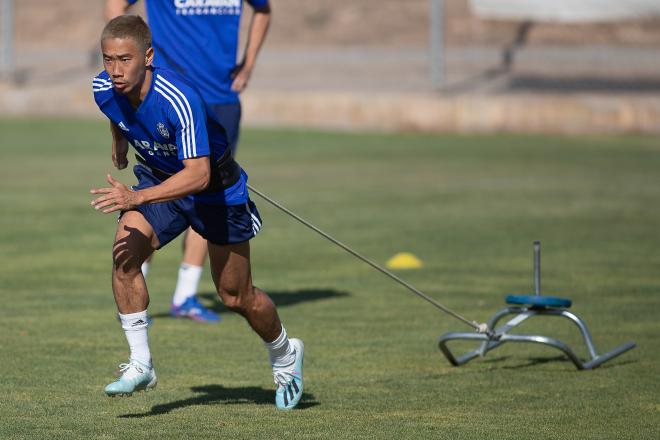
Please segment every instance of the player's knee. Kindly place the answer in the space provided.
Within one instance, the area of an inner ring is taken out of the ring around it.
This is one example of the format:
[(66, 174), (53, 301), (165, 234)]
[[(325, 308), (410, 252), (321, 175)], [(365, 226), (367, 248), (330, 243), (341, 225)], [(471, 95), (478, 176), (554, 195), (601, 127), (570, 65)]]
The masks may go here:
[(117, 280), (132, 279), (141, 273), (141, 263), (142, 263), (138, 257), (127, 252), (123, 252), (115, 250), (113, 252), (113, 275)]
[(249, 311), (253, 303), (253, 296), (252, 289), (245, 288), (241, 289), (234, 286), (220, 286), (218, 293), (224, 304), (231, 311), (244, 315)]

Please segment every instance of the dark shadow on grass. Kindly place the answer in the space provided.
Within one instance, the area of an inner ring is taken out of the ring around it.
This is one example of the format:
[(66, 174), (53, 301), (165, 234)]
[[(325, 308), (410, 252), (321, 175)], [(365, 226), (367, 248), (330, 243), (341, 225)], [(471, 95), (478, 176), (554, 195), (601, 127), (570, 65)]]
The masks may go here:
[[(349, 293), (332, 289), (317, 289), (311, 288), (292, 291), (277, 291), (267, 292), (270, 297), (278, 308), (289, 306), (304, 302), (324, 300), (334, 298), (340, 298), (349, 296)], [(219, 300), (216, 292), (204, 292), (197, 294), (199, 298), (204, 300), (205, 304), (209, 309), (221, 314), (230, 312)], [(172, 317), (167, 313), (159, 313), (150, 316), (153, 318), (165, 318)]]
[[(227, 388), (221, 385), (213, 384), (209, 385), (191, 387), (192, 392), (200, 394), (193, 397), (153, 406), (149, 412), (132, 414), (126, 414), (118, 416), (118, 418), (140, 418), (160, 415), (169, 413), (175, 410), (191, 406), (202, 405), (228, 405), (243, 404), (274, 405), (275, 393), (273, 389), (267, 389), (255, 387), (249, 387)], [(313, 394), (307, 392), (303, 392), (301, 399), (295, 410), (304, 409), (319, 405)]]
[(606, 362), (595, 368), (593, 369), (606, 369), (611, 368), (618, 367), (638, 362), (634, 360), (630, 360), (620, 361), (622, 360), (614, 361), (612, 358), (611, 360)]
[[(502, 369), (518, 369), (527, 368), (554, 362), (569, 363), (573, 366), (573, 364), (571, 360), (565, 356), (561, 355), (555, 355), (557, 356), (535, 357), (529, 358), (527, 362), (518, 364), (516, 365), (502, 366)], [(603, 369), (630, 364), (636, 362), (632, 360), (620, 360), (614, 363), (612, 358), (611, 360), (593, 369)], [(483, 362), (490, 363), (495, 363), (504, 361), (510, 358), (510, 356), (502, 356), (485, 360)], [(585, 363), (591, 359), (581, 359)]]
[[(546, 357), (532, 357), (525, 363), (514, 365), (506, 366), (502, 366), (503, 369), (516, 369), (525, 368), (552, 362), (567, 362), (570, 360), (561, 354), (556, 356)], [(513, 357), (509, 355), (501, 355), (503, 356), (492, 357), (483, 359), (482, 363), (493, 364), (503, 362), (508, 360)]]
[(499, 357), (494, 357), (486, 358), (482, 361), (485, 363), (492, 363), (499, 362), (507, 360), (511, 356), (497, 356)]
[(518, 369), (532, 367), (538, 365), (542, 365), (547, 363), (558, 362), (571, 362), (568, 358), (562, 355), (558, 355), (556, 356), (532, 357), (526, 362), (516, 365), (503, 366), (502, 369)]

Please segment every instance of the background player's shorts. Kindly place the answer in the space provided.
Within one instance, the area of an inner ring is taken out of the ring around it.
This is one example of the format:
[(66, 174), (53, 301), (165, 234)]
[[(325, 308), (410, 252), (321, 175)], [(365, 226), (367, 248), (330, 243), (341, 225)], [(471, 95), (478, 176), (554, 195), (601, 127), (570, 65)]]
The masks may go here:
[[(203, 237), (213, 244), (221, 245), (239, 243), (249, 240), (255, 236), (261, 228), (262, 222), (259, 214), (253, 202), (248, 199), (247, 203), (231, 206), (203, 204), (194, 200), (190, 195), (173, 201), (141, 205), (136, 208), (151, 225), (159, 240), (161, 248), (171, 241), (190, 226)], [(160, 183), (153, 175), (148, 167), (141, 165), (136, 165), (133, 169), (139, 183), (132, 188), (138, 190), (154, 186)]]
[(211, 104), (207, 105), (207, 112), (211, 113), (212, 117), (223, 127), (226, 133), (227, 139), (233, 154), (235, 155), (239, 138), (239, 130), (242, 110), (240, 102), (235, 103), (223, 104)]

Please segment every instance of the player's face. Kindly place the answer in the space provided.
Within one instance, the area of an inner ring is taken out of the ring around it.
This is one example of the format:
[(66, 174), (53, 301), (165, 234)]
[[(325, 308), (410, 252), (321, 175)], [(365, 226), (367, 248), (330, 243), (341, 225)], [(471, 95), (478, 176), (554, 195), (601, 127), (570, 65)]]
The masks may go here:
[(133, 93), (139, 93), (141, 86), (144, 81), (145, 75), (147, 68), (151, 63), (151, 55), (153, 51), (150, 47), (146, 53), (140, 49), (135, 41), (131, 38), (110, 38), (102, 41), (102, 48), (104, 68), (109, 75), (115, 89), (118, 92), (125, 95)]

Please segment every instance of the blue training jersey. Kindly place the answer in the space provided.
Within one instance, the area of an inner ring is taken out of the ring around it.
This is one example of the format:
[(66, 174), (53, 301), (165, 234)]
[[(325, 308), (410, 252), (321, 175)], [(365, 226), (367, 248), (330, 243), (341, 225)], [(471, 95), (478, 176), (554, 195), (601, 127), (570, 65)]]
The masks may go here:
[[(239, 103), (238, 93), (231, 91), (232, 80), (231, 75), (236, 66), (240, 21), (243, 5), (242, 0), (147, 0), (146, 7), (149, 24), (152, 34), (155, 53), (154, 64), (185, 75), (199, 90), (208, 105)], [(245, 0), (254, 7), (259, 8), (268, 5), (268, 0)], [(131, 5), (139, 0), (128, 0)]]
[[(103, 71), (93, 79), (93, 91), (95, 100), (100, 109), (122, 132), (124, 136), (149, 166), (172, 175), (184, 169), (183, 160), (208, 156), (212, 165), (221, 157), (227, 147), (227, 141), (224, 129), (214, 119), (207, 117), (204, 102), (195, 89), (176, 73), (154, 66), (149, 90), (138, 108), (134, 109), (126, 97), (115, 91), (107, 71)], [(197, 200), (205, 203), (235, 205), (247, 202), (246, 180), (247, 176), (241, 171), (241, 177), (235, 185), (220, 193), (205, 193), (192, 196)]]

